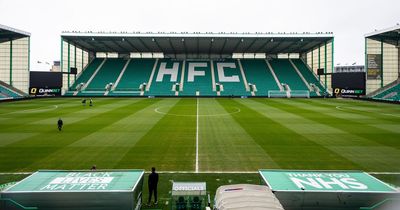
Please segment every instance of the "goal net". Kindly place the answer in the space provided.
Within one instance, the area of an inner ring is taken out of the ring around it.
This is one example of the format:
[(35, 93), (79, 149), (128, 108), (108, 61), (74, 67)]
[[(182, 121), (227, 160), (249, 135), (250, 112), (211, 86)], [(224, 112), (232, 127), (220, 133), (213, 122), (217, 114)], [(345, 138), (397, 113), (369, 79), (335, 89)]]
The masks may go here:
[(303, 90), (291, 91), (281, 91), (272, 90), (268, 91), (268, 97), (271, 98), (310, 98), (310, 92), (308, 91)]

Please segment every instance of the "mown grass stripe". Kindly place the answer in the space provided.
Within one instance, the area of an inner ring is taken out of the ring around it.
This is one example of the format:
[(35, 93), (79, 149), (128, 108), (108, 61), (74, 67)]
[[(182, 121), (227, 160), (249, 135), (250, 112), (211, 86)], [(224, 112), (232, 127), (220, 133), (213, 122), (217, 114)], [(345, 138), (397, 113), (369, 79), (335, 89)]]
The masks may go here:
[(400, 135), (397, 133), (375, 127), (368, 124), (371, 121), (363, 122), (364, 116), (358, 114), (354, 116), (359, 118), (347, 118), (344, 116), (328, 110), (320, 111), (316, 111), (307, 101), (301, 100), (294, 100), (288, 101), (278, 100), (274, 100), (269, 104), (276, 107), (281, 107), (284, 103), (286, 106), (286, 110), (300, 114), (306, 118), (313, 120), (320, 123), (331, 125), (331, 126), (345, 131), (377, 143), (383, 145), (400, 149)]
[(200, 110), (199, 126), (200, 130), (199, 136), (200, 140), (199, 149), (200, 172), (207, 171), (255, 171), (261, 168), (280, 168), (267, 153), (253, 139), (234, 119), (232, 115), (236, 115), (238, 111), (238, 107), (233, 107), (227, 106), (227, 110), (218, 103), (219, 99), (201, 99)]
[(339, 166), (343, 168), (352, 167), (351, 163), (345, 162), (343, 158), (310, 140), (303, 136), (296, 133), (268, 117), (259, 113), (248, 106), (237, 102), (241, 99), (236, 100), (230, 100), (226, 103), (238, 107), (243, 111), (232, 116), (246, 131), (267, 153), (277, 163), (283, 168), (298, 169), (337, 169)]
[[(371, 171), (381, 171), (400, 170), (397, 161), (400, 157), (400, 151), (395, 147), (387, 146), (388, 143), (384, 140), (385, 135), (391, 134), (387, 132), (381, 133), (368, 125), (354, 122), (354, 120), (348, 120), (340, 118), (335, 118), (323, 112), (313, 110), (318, 109), (314, 104), (310, 105), (305, 101), (293, 100), (288, 101), (278, 100), (274, 100), (272, 101), (268, 101), (268, 105), (275, 107), (296, 115), (301, 116), (307, 119), (345, 131), (347, 134), (341, 134), (331, 135), (327, 134), (321, 135), (318, 141), (330, 148), (330, 149), (363, 167), (364, 170)], [(382, 140), (377, 136), (383, 136)], [(377, 133), (375, 137), (373, 131)], [(362, 133), (363, 130), (366, 133)], [(325, 144), (324, 141), (328, 141)]]
[[(35, 136), (0, 148), (0, 171), (31, 170), (29, 166), (53, 153), (54, 153), (66, 146), (90, 134), (99, 130), (120, 119), (126, 115), (126, 110), (141, 109), (155, 102), (157, 100), (132, 100), (127, 104), (122, 101), (123, 105), (117, 108), (108, 110), (86, 119), (83, 119), (88, 123), (82, 123), (81, 120), (70, 125), (67, 124), (62, 132), (57, 131), (55, 128), (39, 134)], [(57, 163), (52, 163), (55, 164), (48, 167), (52, 168), (57, 166)]]
[(195, 143), (196, 121), (196, 99), (180, 99), (176, 104), (167, 111), (165, 111), (166, 107), (161, 107), (161, 110), (166, 113), (161, 120), (159, 120), (157, 124), (153, 126), (151, 130), (136, 143), (135, 147), (132, 147), (116, 166), (119, 168), (140, 168), (149, 169), (154, 166), (161, 170), (194, 170), (195, 166)]
[[(160, 106), (166, 106), (175, 104), (175, 101), (171, 100), (160, 100), (142, 109), (136, 109), (129, 112), (126, 116), (104, 128), (81, 139), (65, 147), (57, 152), (52, 154), (44, 159), (39, 163), (35, 163), (35, 167), (39, 168), (42, 165), (51, 165), (51, 163), (60, 163), (56, 167), (67, 169), (88, 169), (90, 166), (95, 165), (100, 169), (110, 169), (115, 167), (115, 166), (125, 155), (162, 117), (162, 115), (155, 113), (154, 109)], [(150, 101), (154, 99), (146, 99)]]

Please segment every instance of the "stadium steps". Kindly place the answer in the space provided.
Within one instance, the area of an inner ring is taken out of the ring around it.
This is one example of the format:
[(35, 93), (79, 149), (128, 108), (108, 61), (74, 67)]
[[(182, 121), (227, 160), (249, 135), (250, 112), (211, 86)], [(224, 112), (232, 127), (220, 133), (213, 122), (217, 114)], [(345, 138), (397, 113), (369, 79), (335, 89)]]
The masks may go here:
[(152, 83), (156, 69), (158, 65), (159, 61), (159, 59), (156, 59), (156, 61), (153, 66), (150, 76), (150, 77), (147, 84), (146, 89), (146, 91), (149, 91), (152, 84)]
[(94, 75), (88, 83), (85, 89), (83, 90), (92, 91), (97, 90), (105, 92), (104, 91), (106, 86), (111, 83), (115, 83), (115, 82), (120, 74), (124, 66), (129, 60), (127, 60), (119, 58), (108, 58), (100, 67), (98, 71), (96, 71)]
[(115, 90), (124, 74), (127, 68), (127, 67), (131, 61), (131, 59), (129, 59), (124, 66), (121, 72), (113, 86), (111, 90)]
[(5, 99), (20, 98), (28, 96), (25, 94), (21, 94), (19, 93), (23, 91), (18, 91), (18, 92), (11, 86), (2, 81), (0, 81), (0, 99)]
[(279, 88), (280, 91), (284, 91), (284, 89), (281, 83), (276, 75), (275, 71), (268, 60), (265, 59), (265, 61), (268, 67), (271, 72), (271, 73), (273, 76), (276, 83)]
[[(212, 79), (211, 62), (209, 61), (203, 60), (205, 61), (186, 61), (185, 69), (184, 73), (185, 75), (184, 79), (185, 83), (182, 90), (179, 94), (179, 95), (184, 96), (214, 96), (217, 94), (213, 91), (212, 86), (213, 86)], [(189, 77), (188, 78), (189, 66), (193, 63), (206, 63), (206, 66), (199, 66), (195, 68), (195, 71), (202, 71), (204, 72), (204, 76), (196, 76), (195, 75), (193, 83), (188, 81)]]
[(368, 97), (372, 98), (378, 96), (383, 92), (390, 89), (395, 86), (399, 84), (400, 84), (400, 78), (398, 78), (398, 79), (390, 83), (385, 86), (374, 91), (366, 95), (366, 97)]
[(244, 72), (243, 67), (241, 63), (240, 59), (237, 59), (237, 64), (238, 62), (239, 67), (242, 77), (245, 87), (246, 91), (250, 91), (250, 90), (247, 80), (246, 76)]
[(310, 92), (311, 90), (312, 92), (312, 88), (311, 87), (300, 71), (291, 59), (289, 59), (289, 61), (291, 64), (293, 68), (299, 76), (304, 83)]
[(378, 90), (375, 95), (370, 98), (381, 100), (394, 101), (400, 101), (400, 79), (397, 79), (397, 80)]
[[(94, 71), (91, 75), (91, 72), (87, 72), (87, 74), (89, 77), (89, 79), (87, 80), (83, 80), (84, 78), (81, 80), (86, 81), (84, 84), (84, 85), (82, 89), (83, 90), (85, 90), (89, 85), (93, 79), (97, 74), (99, 70), (100, 70), (107, 60), (107, 58), (105, 59), (103, 59), (100, 64), (96, 66), (94, 65), (96, 68), (92, 68), (89, 70), (94, 70)], [(78, 83), (74, 82), (77, 84), (80, 84)], [(82, 74), (81, 77), (83, 76)]]
[(272, 73), (264, 59), (242, 59), (241, 62), (249, 84), (255, 85), (256, 89), (256, 91), (254, 91), (256, 96), (266, 96), (268, 95), (268, 91), (273, 90), (280, 90), (280, 89)]
[(71, 91), (75, 91), (77, 86), (82, 83), (86, 84), (93, 75), (97, 68), (101, 65), (104, 60), (105, 59), (94, 58), (86, 67), (86, 68), (81, 71), (77, 76), (77, 78), (73, 85), (72, 84), (69, 90)]
[[(183, 60), (182, 65), (181, 80), (180, 79), (179, 91), (182, 91), (185, 83), (185, 73), (186, 69), (185, 68), (186, 64), (186, 60)], [(176, 96), (178, 94), (179, 96), (179, 93), (175, 93)]]
[(317, 75), (302, 61), (304, 60), (298, 59), (291, 59), (292, 63), (296, 66), (303, 76), (308, 83), (309, 84), (311, 83), (318, 87), (318, 88), (320, 91), (321, 92), (326, 92), (326, 90), (323, 83), (319, 80)]
[(5, 87), (17, 95), (21, 97), (25, 97), (29, 96), (28, 94), (10, 85), (9, 85), (6, 83), (0, 80), (0, 85)]
[(296, 71), (293, 67), (288, 59), (274, 59), (270, 61), (270, 63), (276, 74), (278, 78), (281, 83), (284, 83), (290, 86), (291, 90), (307, 90), (308, 92), (308, 88), (304, 83), (296, 72)]
[(216, 91), (216, 82), (215, 78), (214, 63), (212, 59), (210, 62), (211, 77), (212, 83), (212, 91)]

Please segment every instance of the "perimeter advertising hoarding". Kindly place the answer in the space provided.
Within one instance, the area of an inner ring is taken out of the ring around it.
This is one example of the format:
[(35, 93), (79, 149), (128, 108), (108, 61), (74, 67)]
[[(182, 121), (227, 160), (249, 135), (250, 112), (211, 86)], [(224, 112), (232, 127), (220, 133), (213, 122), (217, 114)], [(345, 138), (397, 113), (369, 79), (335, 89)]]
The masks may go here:
[(394, 188), (372, 176), (362, 171), (318, 171), (296, 170), (260, 170), (259, 173), (263, 181), (274, 193), (286, 210), (307, 210), (324, 209), (347, 210), (351, 209), (358, 210), (362, 207), (368, 207), (388, 198), (400, 198), (399, 192)]
[(30, 83), (29, 94), (32, 96), (61, 96), (62, 80), (62, 73), (60, 72), (49, 72), (31, 71), (30, 74)]
[(29, 94), (32, 96), (61, 96), (61, 88), (57, 88), (41, 87), (30, 87), (29, 90)]
[(73, 210), (80, 209), (103, 210), (112, 210), (116, 209), (123, 210), (135, 210), (140, 208), (143, 184), (144, 170), (120, 170), (98, 171), (61, 171), (43, 170), (35, 173), (12, 186), (0, 192), (0, 197), (4, 199), (11, 199), (24, 206), (31, 207), (36, 207), (39, 209), (54, 209)]
[(377, 79), (381, 79), (381, 72), (382, 62), (382, 58), (381, 54), (368, 54), (367, 57), (367, 68), (368, 66), (367, 73), (367, 79), (370, 80)]
[(345, 73), (334, 73), (332, 76), (332, 86), (334, 94), (337, 96), (349, 97), (354, 96), (361, 96), (365, 95), (366, 91), (366, 87), (365, 72), (347, 72)]

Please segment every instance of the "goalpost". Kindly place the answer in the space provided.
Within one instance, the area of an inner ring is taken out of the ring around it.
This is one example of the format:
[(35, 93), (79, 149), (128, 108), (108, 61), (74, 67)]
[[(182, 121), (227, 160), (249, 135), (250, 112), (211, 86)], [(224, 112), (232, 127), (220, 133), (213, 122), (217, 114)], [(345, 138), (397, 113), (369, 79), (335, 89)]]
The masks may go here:
[(285, 91), (271, 90), (269, 91), (268, 92), (268, 98), (310, 98), (310, 92), (305, 90)]
[(269, 90), (268, 93), (268, 98), (288, 98), (288, 96), (287, 91), (270, 90)]

